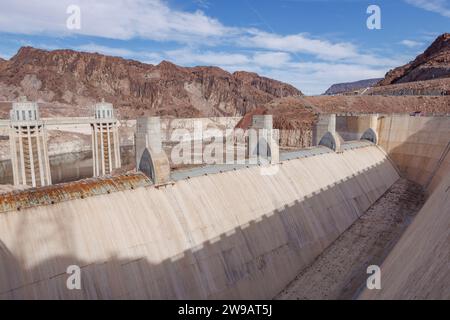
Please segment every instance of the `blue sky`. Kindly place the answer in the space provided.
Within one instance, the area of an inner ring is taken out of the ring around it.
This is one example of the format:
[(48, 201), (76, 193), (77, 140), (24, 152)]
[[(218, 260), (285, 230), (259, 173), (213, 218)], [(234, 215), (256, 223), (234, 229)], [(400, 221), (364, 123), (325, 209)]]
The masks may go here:
[[(425, 49), (439, 34), (450, 31), (450, 0), (396, 0), (376, 1), (354, 0), (127, 0), (39, 0), (0, 0), (0, 56), (7, 59), (14, 55), (21, 46), (29, 45), (49, 50), (63, 48), (108, 54), (153, 64), (168, 60), (183, 66), (217, 65), (231, 72), (239, 70), (251, 71), (292, 84), (307, 94), (319, 94), (325, 91), (331, 84), (383, 76), (388, 70), (411, 60)], [(381, 8), (381, 30), (369, 30), (366, 25), (368, 6), (374, 4)], [(80, 29), (67, 29), (66, 22), (70, 14), (65, 11), (70, 5), (76, 5), (81, 9)]]

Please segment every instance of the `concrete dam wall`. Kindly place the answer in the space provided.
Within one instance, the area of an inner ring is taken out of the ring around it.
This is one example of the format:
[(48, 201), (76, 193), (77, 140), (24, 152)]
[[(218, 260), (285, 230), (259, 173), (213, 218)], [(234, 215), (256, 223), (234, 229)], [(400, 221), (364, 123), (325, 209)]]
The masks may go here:
[(366, 290), (361, 294), (360, 299), (450, 299), (450, 274), (448, 270), (450, 255), (449, 245), (450, 241), (450, 117), (417, 117), (395, 116), (384, 118), (381, 123), (381, 144), (388, 152), (399, 168), (406, 177), (423, 185), (429, 195), (426, 202), (417, 216), (385, 260), (381, 267), (383, 277), (382, 290)]
[[(379, 122), (379, 144), (389, 155), (400, 171), (405, 177), (422, 185), (431, 193), (436, 187), (443, 177), (443, 171), (439, 171), (443, 164), (445, 165), (444, 160), (450, 146), (450, 117), (413, 117), (405, 115), (382, 116)], [(439, 178), (433, 180), (437, 173)]]
[[(276, 175), (262, 175), (258, 166), (187, 179), (163, 186), (132, 186), (111, 191), (115, 184), (113, 179), (107, 188), (103, 185), (95, 185), (96, 196), (84, 195), (96, 182), (85, 182), (78, 185), (59, 186), (41, 202), (33, 197), (29, 208), (16, 207), (14, 197), (2, 197), (0, 220), (0, 299), (64, 299), (146, 298), (151, 299), (272, 299), (307, 265), (369, 208), (400, 177), (382, 149), (374, 145), (357, 148), (348, 147), (340, 154), (321, 146), (318, 155), (283, 161)], [(68, 265), (78, 265), (81, 269), (81, 290), (67, 290)]]
[(382, 285), (382, 290), (366, 290), (361, 294), (360, 299), (450, 299), (450, 275), (449, 270), (450, 252), (449, 248), (450, 236), (450, 154), (447, 154), (429, 187), (431, 194), (422, 209), (383, 263), (381, 267), (383, 280)]

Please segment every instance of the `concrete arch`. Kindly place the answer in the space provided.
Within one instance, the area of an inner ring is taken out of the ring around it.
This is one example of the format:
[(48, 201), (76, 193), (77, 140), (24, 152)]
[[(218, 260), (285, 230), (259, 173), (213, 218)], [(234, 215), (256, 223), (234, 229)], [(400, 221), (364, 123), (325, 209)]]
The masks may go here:
[(258, 139), (257, 143), (253, 150), (252, 155), (253, 155), (266, 158), (268, 159), (271, 158), (271, 150), (269, 142), (265, 138), (262, 138)]
[(169, 161), (164, 151), (157, 153), (152, 152), (150, 148), (145, 148), (138, 162), (137, 170), (143, 173), (152, 180), (154, 184), (162, 184), (166, 183), (170, 181), (170, 166)]
[(336, 152), (340, 152), (341, 150), (341, 140), (340, 136), (336, 133), (333, 133), (328, 131), (321, 139), (319, 143), (319, 145), (321, 145), (333, 150)]
[(154, 165), (150, 152), (146, 147), (142, 154), (141, 158), (139, 162), (138, 170), (145, 174), (148, 177), (153, 181), (155, 180), (155, 172)]
[(366, 130), (361, 137), (361, 140), (367, 140), (372, 142), (375, 144), (379, 143), (378, 142), (378, 136), (376, 132), (371, 128), (370, 128)]

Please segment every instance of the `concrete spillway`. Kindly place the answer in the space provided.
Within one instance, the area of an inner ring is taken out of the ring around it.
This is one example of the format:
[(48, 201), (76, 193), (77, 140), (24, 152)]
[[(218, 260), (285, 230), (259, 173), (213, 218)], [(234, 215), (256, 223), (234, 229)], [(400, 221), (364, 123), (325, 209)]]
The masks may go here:
[[(114, 179), (100, 184), (95, 180), (85, 182), (82, 187), (75, 185), (55, 186), (50, 195), (33, 195), (30, 206), (14, 206), (16, 198), (1, 196), (0, 215), (0, 299), (40, 298), (63, 299), (113, 298), (184, 299), (273, 298), (357, 219), (399, 179), (399, 172), (428, 186), (429, 200), (387, 258), (381, 269), (386, 270), (385, 292), (363, 292), (362, 298), (416, 297), (418, 292), (424, 292), (425, 297), (448, 297), (449, 279), (445, 268), (448, 261), (449, 199), (448, 195), (450, 158), (445, 152), (450, 136), (449, 119), (404, 118), (394, 125), (390, 125), (391, 117), (385, 117), (380, 124), (380, 146), (358, 143), (345, 145), (341, 154), (319, 146), (315, 152), (284, 158), (276, 175), (263, 175), (259, 166), (194, 177), (163, 186), (150, 185), (145, 177), (138, 175), (116, 184)], [(81, 269), (81, 290), (67, 290), (68, 265), (78, 265)], [(429, 152), (423, 145), (434, 145), (436, 152)], [(432, 281), (436, 274), (445, 287)], [(413, 168), (427, 172), (416, 176)], [(24, 191), (19, 199), (25, 199), (28, 191)], [(429, 134), (437, 127), (439, 134)]]
[(383, 143), (405, 175), (425, 186), (429, 195), (428, 199), (417, 216), (390, 253), (381, 267), (383, 274), (383, 290), (377, 291), (366, 290), (361, 294), (360, 299), (450, 299), (450, 274), (449, 270), (450, 250), (450, 118), (403, 118), (397, 117), (386, 120), (386, 125), (399, 129), (397, 132), (390, 130), (395, 138), (391, 137), (386, 139)]
[(382, 265), (383, 283), (383, 290), (377, 291), (366, 290), (361, 294), (360, 299), (450, 299), (450, 275), (449, 270), (450, 252), (449, 248), (450, 240), (450, 171), (448, 170), (450, 162), (450, 156), (448, 156), (446, 175), (436, 187), (418, 215)]
[[(270, 298), (277, 294), (299, 271), (332, 242), (396, 181), (398, 175), (382, 150), (375, 146), (346, 150), (343, 154), (330, 153), (284, 162), (275, 176), (262, 176), (258, 166), (224, 173), (193, 178), (160, 188), (148, 187), (64, 202), (0, 214), (0, 235), (2, 250), (2, 268), (0, 272), (0, 293), (2, 298)], [(65, 290), (67, 265), (80, 265), (84, 279), (81, 292)]]

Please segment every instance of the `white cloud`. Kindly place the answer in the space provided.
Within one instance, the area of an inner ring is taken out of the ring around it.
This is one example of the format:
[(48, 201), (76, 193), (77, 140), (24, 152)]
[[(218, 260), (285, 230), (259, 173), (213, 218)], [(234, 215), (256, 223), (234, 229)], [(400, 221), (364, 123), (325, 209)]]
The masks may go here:
[[(258, 29), (239, 28), (225, 25), (201, 11), (188, 12), (170, 8), (166, 1), (158, 0), (115, 0), (113, 6), (109, 0), (62, 0), (58, 1), (48, 0), (33, 1), (23, 0), (1, 0), (4, 10), (0, 11), (0, 32), (61, 37), (76, 35), (127, 40), (136, 38), (157, 41), (178, 43), (178, 48), (161, 53), (134, 51), (129, 48), (107, 47), (92, 42), (72, 48), (79, 50), (136, 59), (148, 63), (156, 64), (165, 59), (184, 65), (216, 65), (229, 71), (244, 70), (257, 72), (263, 75), (291, 83), (306, 93), (320, 93), (333, 83), (382, 76), (389, 68), (402, 64), (401, 61), (378, 56), (372, 52), (368, 52), (349, 42), (332, 41), (303, 33), (283, 35), (266, 32)], [(66, 29), (67, 7), (72, 4), (80, 5), (81, 11), (81, 30), (70, 30)]]
[(238, 40), (241, 46), (277, 50), (281, 50), (294, 53), (303, 53), (315, 55), (320, 58), (328, 60), (334, 60), (358, 56), (355, 46), (349, 43), (332, 43), (326, 40), (312, 39), (303, 34), (289, 35), (280, 35), (272, 33), (263, 32), (258, 30), (250, 30), (248, 36), (244, 36)]
[(387, 70), (383, 68), (370, 67), (363, 65), (335, 63), (324, 62), (322, 63), (306, 62), (304, 63), (294, 63), (290, 64), (289, 69), (276, 69), (270, 70), (266, 75), (292, 84), (307, 94), (320, 94), (326, 91), (333, 83), (348, 82), (372, 78), (383, 77)]
[(162, 55), (158, 53), (154, 52), (135, 51), (123, 48), (120, 48), (104, 46), (92, 43), (81, 45), (71, 48), (80, 51), (95, 53), (126, 58), (136, 59), (142, 62), (147, 64), (151, 64), (155, 65), (159, 63), (164, 59)]
[(404, 0), (408, 3), (417, 7), (427, 10), (427, 11), (434, 12), (446, 17), (450, 17), (450, 6), (447, 0)]
[(145, 52), (143, 57), (139, 59), (143, 63), (156, 65), (160, 63), (164, 59), (162, 55), (158, 53), (149, 52)]
[(254, 54), (253, 59), (254, 63), (262, 67), (282, 67), (284, 66), (291, 61), (291, 56), (289, 53), (283, 52), (258, 52)]
[[(197, 39), (231, 34), (233, 30), (224, 26), (217, 20), (207, 16), (202, 11), (186, 12), (170, 9), (165, 2), (158, 0), (117, 0), (113, 2), (105, 0), (61, 0), (57, 1), (51, 0), (30, 1), (24, 0), (2, 0), (2, 8), (8, 8), (0, 11), (0, 31), (7, 32), (29, 34), (67, 35), (74, 33), (84, 35), (126, 40), (136, 37), (155, 40), (193, 41)], [(81, 12), (81, 30), (67, 30), (66, 21), (69, 16), (66, 12), (67, 7), (73, 4), (79, 5)]]
[(236, 54), (224, 52), (203, 51), (197, 51), (187, 48), (182, 49), (167, 51), (166, 54), (169, 59), (175, 61), (179, 64), (190, 65), (196, 64), (199, 65), (228, 66), (235, 65), (244, 65), (250, 62), (249, 58), (243, 54)]
[(117, 48), (104, 46), (93, 43), (88, 43), (90, 44), (86, 44), (74, 47), (73, 49), (80, 51), (95, 53), (105, 54), (106, 55), (124, 57), (129, 57), (136, 56), (135, 52), (127, 49), (121, 48)]
[(161, 54), (155, 52), (151, 52), (135, 51), (123, 48), (119, 48), (104, 46), (93, 43), (81, 45), (72, 48), (76, 50), (94, 53), (99, 53), (107, 55), (120, 57), (137, 59), (144, 63), (151, 64), (157, 64), (163, 60), (163, 58)]
[(194, 50), (191, 48), (182, 48), (182, 49), (167, 51), (165, 52), (167, 59), (174, 61), (179, 64), (186, 65), (197, 65), (220, 66), (229, 71), (246, 70), (245, 68), (262, 70), (260, 68), (279, 68), (286, 67), (291, 60), (291, 54), (284, 52), (258, 51), (254, 52), (238, 53), (223, 52)]
[(400, 44), (401, 44), (410, 48), (412, 48), (419, 47), (423, 45), (423, 43), (416, 41), (406, 39), (406, 40), (401, 41)]
[[(125, 48), (114, 47), (106, 46), (92, 42), (88, 43), (74, 46), (68, 46), (67, 49), (70, 49), (83, 52), (96, 53), (106, 55), (138, 60), (144, 63), (151, 64), (158, 64), (163, 60), (163, 56), (159, 52), (136, 51)], [(21, 43), (21, 45), (31, 46), (37, 48), (48, 50), (58, 50), (62, 47), (46, 43), (36, 43), (28, 42), (26, 43)], [(12, 55), (7, 56), (9, 59)], [(2, 57), (1, 52), (0, 57)]]
[[(62, 0), (58, 1), (48, 0), (35, 1), (21, 0), (3, 0), (2, 6), (9, 9), (0, 11), (0, 31), (6, 32), (30, 34), (44, 34), (57, 36), (75, 34), (126, 40), (134, 38), (140, 38), (158, 41), (171, 41), (208, 46), (225, 44), (236, 45), (246, 48), (289, 52), (294, 53), (310, 54), (317, 58), (331, 61), (351, 59), (360, 63), (381, 64), (377, 58), (369, 54), (362, 53), (354, 44), (346, 42), (333, 42), (323, 39), (313, 38), (305, 34), (283, 35), (265, 32), (257, 29), (247, 29), (226, 26), (216, 19), (205, 15), (202, 11), (186, 12), (172, 9), (164, 2), (160, 0), (115, 0), (113, 6), (108, 0)], [(66, 8), (73, 2), (81, 7), (81, 30), (67, 30), (66, 25)]]
[(209, 8), (211, 4), (210, 3), (208, 0), (193, 0), (194, 4), (195, 4), (199, 7), (205, 9)]
[(327, 40), (319, 39), (314, 39), (304, 34), (288, 35), (280, 35), (272, 33), (268, 33), (253, 29), (249, 31), (247, 35), (243, 36), (238, 39), (238, 44), (243, 47), (250, 47), (269, 50), (280, 50), (296, 54), (308, 54), (314, 56), (315, 58), (327, 61), (343, 61), (360, 64), (375, 65), (391, 65), (394, 61), (390, 59), (378, 57), (369, 53), (363, 53), (353, 44), (345, 42), (331, 42)]
[[(321, 94), (330, 86), (335, 83), (354, 81), (371, 78), (383, 77), (388, 69), (398, 64), (392, 64), (388, 66), (369, 66), (362, 64), (343, 63), (326, 61), (320, 62), (302, 62), (295, 60), (293, 56), (286, 52), (278, 52), (262, 51), (233, 54), (222, 52), (201, 51), (190, 48), (183, 49), (166, 52), (168, 59), (178, 64), (191, 65), (216, 65), (230, 72), (241, 70), (252, 72), (256, 72), (263, 76), (272, 78), (292, 84), (307, 94)], [(403, 64), (404, 60), (398, 63)]]

